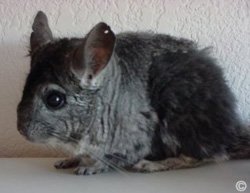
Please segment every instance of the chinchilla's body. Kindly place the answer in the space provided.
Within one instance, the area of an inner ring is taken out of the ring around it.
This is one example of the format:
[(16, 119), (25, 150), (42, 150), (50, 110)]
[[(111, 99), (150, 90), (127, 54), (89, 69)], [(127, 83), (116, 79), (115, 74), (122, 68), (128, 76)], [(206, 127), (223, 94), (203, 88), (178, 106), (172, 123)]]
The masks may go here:
[(18, 107), (18, 127), (21, 133), (32, 141), (58, 145), (73, 154), (74, 158), (55, 163), (57, 168), (76, 167), (76, 174), (91, 174), (103, 172), (111, 168), (124, 168), (144, 172), (157, 171), (190, 167), (195, 167), (207, 160), (238, 158), (250, 158), (250, 139), (249, 135), (236, 114), (234, 97), (225, 82), (221, 70), (208, 55), (205, 50), (199, 50), (193, 42), (183, 39), (178, 39), (165, 35), (149, 33), (123, 33), (115, 36), (108, 26), (102, 22), (97, 25), (82, 39), (54, 39), (47, 23), (47, 17), (40, 11), (35, 19), (31, 36), (31, 69), (27, 79), (23, 94), (23, 98)]

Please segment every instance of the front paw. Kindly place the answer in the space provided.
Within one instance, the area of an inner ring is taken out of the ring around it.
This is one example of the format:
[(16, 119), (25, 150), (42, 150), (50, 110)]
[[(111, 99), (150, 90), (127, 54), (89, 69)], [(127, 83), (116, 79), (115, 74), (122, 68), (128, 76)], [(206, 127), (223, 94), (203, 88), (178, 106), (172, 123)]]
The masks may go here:
[(75, 174), (78, 175), (90, 175), (103, 173), (108, 171), (110, 169), (107, 167), (97, 167), (93, 166), (91, 167), (87, 167), (79, 166), (81, 167), (77, 167), (74, 171)]
[(56, 162), (55, 161), (54, 167), (57, 169), (64, 169), (73, 168), (77, 167), (80, 163), (81, 160), (78, 158), (74, 158), (70, 159), (60, 160)]

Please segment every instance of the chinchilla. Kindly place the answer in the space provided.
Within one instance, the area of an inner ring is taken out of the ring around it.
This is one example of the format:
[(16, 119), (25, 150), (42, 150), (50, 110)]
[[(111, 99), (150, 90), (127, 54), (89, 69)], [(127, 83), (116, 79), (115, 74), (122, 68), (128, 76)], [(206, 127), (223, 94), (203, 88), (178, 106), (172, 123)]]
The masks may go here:
[(205, 50), (200, 50), (194, 41), (172, 37), (164, 34), (133, 32), (120, 33), (115, 35), (107, 24), (100, 23), (93, 27), (84, 38), (54, 38), (48, 24), (47, 16), (39, 10), (34, 20), (30, 41), (30, 47), (31, 67), (24, 87), (22, 99), (17, 108), (19, 132), (32, 142), (49, 144), (64, 149), (72, 158), (55, 163), (56, 168), (75, 168), (75, 173), (86, 175), (100, 173), (112, 169), (148, 172), (195, 167), (207, 161), (250, 158), (250, 136), (236, 112), (236, 106), (234, 97), (225, 80), (221, 69)]

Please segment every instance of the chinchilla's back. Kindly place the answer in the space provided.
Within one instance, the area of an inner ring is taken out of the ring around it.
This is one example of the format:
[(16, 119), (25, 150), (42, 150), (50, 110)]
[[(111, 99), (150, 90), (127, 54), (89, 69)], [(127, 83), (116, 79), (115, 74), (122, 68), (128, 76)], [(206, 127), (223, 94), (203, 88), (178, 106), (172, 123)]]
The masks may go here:
[[(220, 68), (216, 63), (214, 59), (210, 57), (207, 49), (199, 50), (194, 42), (183, 39), (177, 39), (167, 35), (144, 33), (125, 33), (117, 36), (117, 42), (115, 52), (118, 56), (123, 73), (124, 83), (129, 86), (129, 82), (138, 83), (139, 87), (135, 88), (134, 92), (142, 92), (144, 89), (150, 102), (150, 107), (156, 112), (159, 123), (159, 133), (155, 133), (153, 146), (161, 141), (166, 147), (163, 152), (156, 146), (151, 157), (160, 157), (164, 154), (167, 156), (175, 156), (178, 151), (195, 158), (226, 157), (230, 157), (230, 152), (236, 144), (240, 145), (239, 141), (242, 137), (240, 133), (245, 129), (241, 124), (235, 109), (235, 101), (234, 97), (226, 83)], [(245, 157), (249, 157), (249, 143), (245, 152)], [(140, 100), (140, 107), (146, 101)]]
[(147, 74), (149, 72), (143, 72), (143, 68), (147, 70), (152, 63), (153, 59), (164, 54), (169, 53), (174, 53), (178, 52), (185, 53), (192, 51), (196, 49), (196, 44), (189, 40), (180, 38), (180, 39), (167, 35), (162, 34), (148, 33), (137, 33), (130, 32), (126, 33), (122, 33), (117, 35), (115, 50), (115, 53), (122, 62), (120, 63), (122, 67), (126, 68), (127, 65), (128, 69), (131, 73), (137, 73), (138, 76)]

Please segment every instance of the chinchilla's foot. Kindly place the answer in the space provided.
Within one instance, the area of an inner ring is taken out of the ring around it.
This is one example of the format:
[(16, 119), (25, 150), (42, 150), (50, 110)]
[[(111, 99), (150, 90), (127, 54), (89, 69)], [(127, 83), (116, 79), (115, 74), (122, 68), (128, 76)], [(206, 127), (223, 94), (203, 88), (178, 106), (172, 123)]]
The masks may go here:
[(79, 165), (81, 161), (82, 160), (78, 157), (76, 158), (67, 159), (63, 160), (60, 160), (56, 162), (55, 161), (54, 167), (57, 169), (63, 169), (74, 168), (78, 166), (79, 166)]
[(78, 155), (78, 156), (63, 160), (60, 160), (58, 161), (54, 164), (55, 168), (60, 169), (76, 168), (81, 166), (88, 167), (92, 166), (94, 165), (96, 161), (91, 158), (90, 156), (86, 155)]
[(87, 167), (83, 166), (80, 166), (75, 169), (74, 172), (77, 175), (90, 175), (102, 173), (109, 171), (111, 169), (108, 166), (103, 164), (104, 163), (97, 162), (92, 166)]
[(155, 161), (141, 160), (133, 166), (130, 170), (136, 172), (148, 173), (149, 172), (155, 172), (162, 171), (180, 169), (197, 167), (206, 162), (200, 161), (193, 158), (184, 156), (180, 156), (180, 157), (173, 158), (169, 158), (165, 160), (159, 161)]

